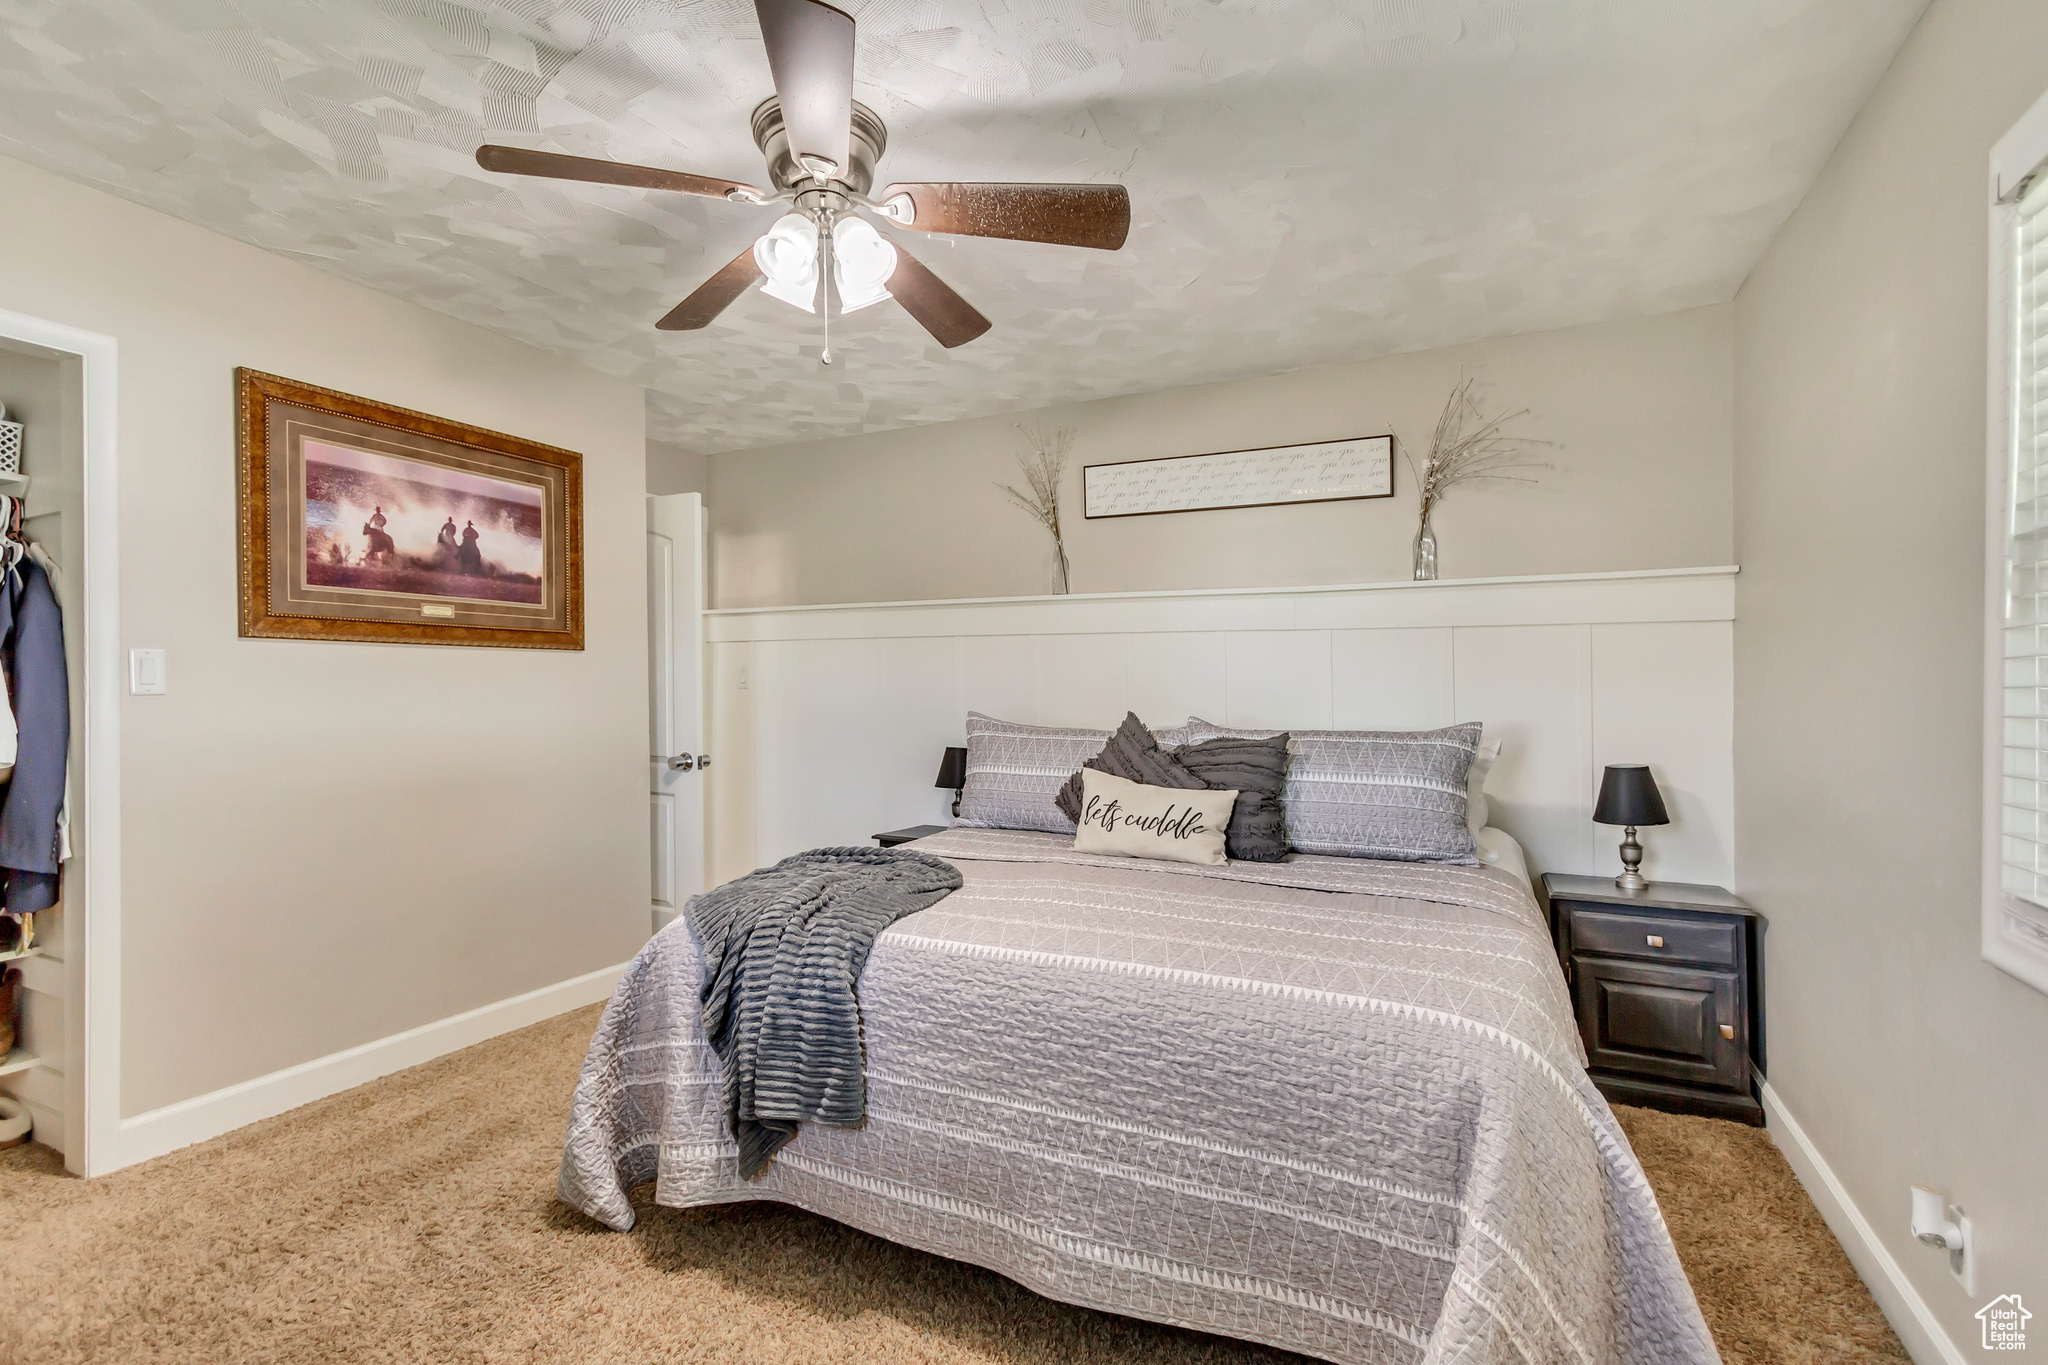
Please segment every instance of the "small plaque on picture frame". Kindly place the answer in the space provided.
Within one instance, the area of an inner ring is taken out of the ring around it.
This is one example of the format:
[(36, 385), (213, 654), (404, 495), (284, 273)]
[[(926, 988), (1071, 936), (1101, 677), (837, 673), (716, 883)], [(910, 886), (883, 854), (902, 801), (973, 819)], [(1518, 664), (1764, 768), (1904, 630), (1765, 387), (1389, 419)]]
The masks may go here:
[(577, 453), (243, 368), (237, 370), (240, 626), (241, 636), (581, 650), (584, 646), (581, 456)]
[(1326, 442), (1153, 459), (1083, 467), (1084, 515), (1090, 519), (1386, 497), (1393, 495), (1393, 436), (1385, 435)]

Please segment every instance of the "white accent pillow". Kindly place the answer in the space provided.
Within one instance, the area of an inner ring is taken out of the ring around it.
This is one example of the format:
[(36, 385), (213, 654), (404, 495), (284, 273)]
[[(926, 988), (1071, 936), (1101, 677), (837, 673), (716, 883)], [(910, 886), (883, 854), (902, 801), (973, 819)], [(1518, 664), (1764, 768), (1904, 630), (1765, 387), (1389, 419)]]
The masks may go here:
[(1225, 864), (1225, 833), (1238, 793), (1234, 790), (1191, 790), (1149, 786), (1092, 769), (1083, 769), (1082, 815), (1074, 842), (1075, 851), (1203, 864)]
[(1468, 773), (1468, 826), (1475, 836), (1488, 825), (1490, 812), (1484, 789), (1487, 777), (1501, 750), (1501, 742), (1496, 738), (1486, 738), (1483, 732)]

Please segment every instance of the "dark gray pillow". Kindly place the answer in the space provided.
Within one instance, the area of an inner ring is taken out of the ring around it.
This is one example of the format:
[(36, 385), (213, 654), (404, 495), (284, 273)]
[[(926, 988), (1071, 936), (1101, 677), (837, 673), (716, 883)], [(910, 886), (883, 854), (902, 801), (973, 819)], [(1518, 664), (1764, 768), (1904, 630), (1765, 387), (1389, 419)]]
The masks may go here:
[(1266, 739), (1217, 738), (1177, 749), (1171, 757), (1212, 789), (1235, 789), (1239, 794), (1226, 830), (1227, 855), (1234, 860), (1269, 862), (1283, 861), (1288, 851), (1282, 798), (1287, 776), (1289, 735), (1282, 733)]
[[(1146, 785), (1200, 791), (1213, 785), (1192, 774), (1159, 746), (1150, 731), (1134, 713), (1130, 713), (1097, 755), (1084, 761), (1082, 766)], [(1054, 802), (1068, 819), (1078, 824), (1082, 798), (1082, 778), (1078, 769), (1055, 795)]]

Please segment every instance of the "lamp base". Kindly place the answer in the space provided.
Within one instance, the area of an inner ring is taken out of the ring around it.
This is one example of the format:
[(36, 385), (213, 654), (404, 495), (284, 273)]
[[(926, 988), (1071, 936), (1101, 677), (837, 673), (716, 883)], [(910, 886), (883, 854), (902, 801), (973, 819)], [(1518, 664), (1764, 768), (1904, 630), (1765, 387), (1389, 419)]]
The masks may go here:
[(1639, 871), (1643, 850), (1636, 837), (1635, 826), (1626, 826), (1624, 839), (1619, 849), (1624, 871), (1614, 879), (1618, 890), (1634, 893), (1648, 890), (1649, 883)]
[(951, 814), (956, 820), (959, 816), (962, 797), (964, 793), (964, 789), (955, 788), (955, 796), (951, 807)]

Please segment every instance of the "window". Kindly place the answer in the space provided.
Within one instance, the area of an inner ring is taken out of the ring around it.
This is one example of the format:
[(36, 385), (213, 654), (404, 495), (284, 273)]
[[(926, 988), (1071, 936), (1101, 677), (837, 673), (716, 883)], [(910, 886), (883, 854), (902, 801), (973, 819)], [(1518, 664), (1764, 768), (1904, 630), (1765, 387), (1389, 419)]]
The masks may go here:
[(1991, 385), (1986, 687), (1986, 817), (1983, 952), (1988, 961), (2048, 992), (2048, 172), (2048, 96), (1998, 144), (1992, 155), (1992, 318), (1994, 333)]

